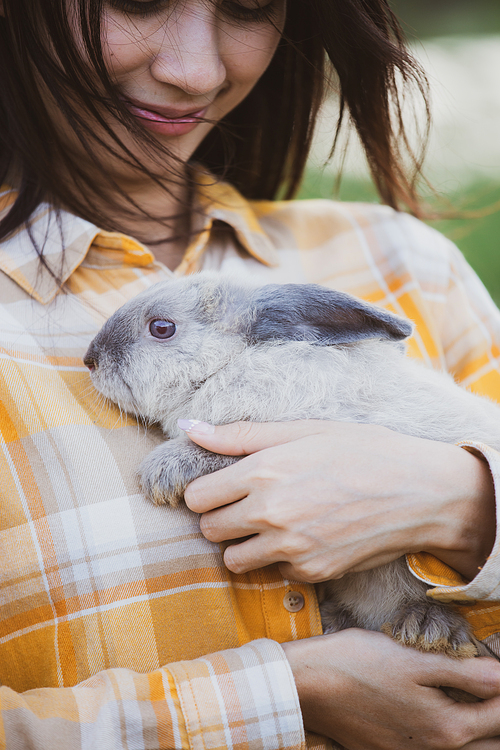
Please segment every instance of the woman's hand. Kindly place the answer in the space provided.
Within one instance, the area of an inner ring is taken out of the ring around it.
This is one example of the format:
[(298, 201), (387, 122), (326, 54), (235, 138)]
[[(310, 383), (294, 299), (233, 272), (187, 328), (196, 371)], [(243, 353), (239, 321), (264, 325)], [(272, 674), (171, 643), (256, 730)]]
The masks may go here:
[[(492, 659), (470, 659), (458, 662), (445, 656), (425, 654), (401, 646), (380, 633), (350, 629), (339, 633), (282, 644), (294, 674), (306, 729), (332, 738), (350, 750), (448, 750), (458, 748), (473, 750), (500, 750), (500, 664)], [(460, 688), (486, 700), (482, 703), (468, 704), (457, 703), (437, 689), (440, 685)]]
[(188, 433), (192, 440), (213, 452), (248, 456), (234, 465), (191, 482), (185, 494), (186, 504), (201, 515), (201, 529), (206, 538), (215, 542), (247, 538), (226, 548), (224, 560), (229, 569), (238, 574), (277, 562), (284, 577), (316, 583), (341, 576), (347, 572), (369, 569), (388, 562), (408, 552), (428, 551), (472, 579), (492, 548), (495, 537), (495, 514), (493, 485), (487, 464), (457, 446), (402, 435), (383, 427), (363, 424), (309, 420), (296, 422), (258, 424), (243, 422), (215, 428), (211, 435), (198, 431), (196, 424)]

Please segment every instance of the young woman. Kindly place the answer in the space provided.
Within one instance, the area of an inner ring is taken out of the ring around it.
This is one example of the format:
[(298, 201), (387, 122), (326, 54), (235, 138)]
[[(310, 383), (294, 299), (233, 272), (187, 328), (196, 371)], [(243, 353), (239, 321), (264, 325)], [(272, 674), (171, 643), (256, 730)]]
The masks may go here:
[[(381, 634), (353, 629), (322, 638), (314, 583), (406, 555), (411, 569), (434, 586), (433, 597), (467, 604), (477, 635), (497, 652), (499, 571), (495, 530), (495, 484), (500, 481), (500, 457), (485, 444), (450, 446), (412, 438), (367, 425), (304, 422), (284, 425), (192, 425), (190, 437), (214, 451), (249, 455), (235, 466), (191, 484), (182, 508), (153, 507), (139, 492), (135, 471), (141, 459), (163, 438), (153, 426), (146, 430), (96, 397), (80, 357), (104, 320), (124, 301), (156, 281), (206, 268), (230, 270), (270, 281), (312, 281), (349, 291), (409, 316), (418, 324), (409, 352), (435, 367), (445, 367), (466, 386), (500, 401), (500, 315), (480, 283), (448, 241), (397, 207), (419, 211), (412, 180), (403, 170), (395, 80), (423, 83), (405, 49), (386, 0), (271, 0), (0, 0), (0, 338), (1, 525), (0, 748), (297, 748), (325, 746), (329, 736), (349, 749), (500, 748), (500, 666), (492, 659), (454, 660), (403, 648)], [(343, 105), (359, 131), (385, 206), (273, 200), (279, 192), (291, 198), (300, 180), (328, 70), (325, 52), (335, 66)], [(464, 688), (486, 700), (474, 705), (457, 704), (438, 689), (441, 684)]]

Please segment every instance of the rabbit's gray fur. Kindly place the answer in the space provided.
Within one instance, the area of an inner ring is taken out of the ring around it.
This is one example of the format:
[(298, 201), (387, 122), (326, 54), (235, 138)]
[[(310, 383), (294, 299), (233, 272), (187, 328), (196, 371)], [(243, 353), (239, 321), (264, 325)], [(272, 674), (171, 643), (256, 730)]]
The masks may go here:
[[(148, 455), (139, 470), (143, 489), (157, 503), (178, 504), (189, 481), (233, 463), (237, 458), (210, 453), (191, 442), (177, 426), (177, 418), (194, 418), (218, 425), (243, 420), (260, 422), (314, 419), (372, 423), (418, 437), (453, 443), (463, 439), (478, 440), (500, 450), (500, 408), (491, 402), (471, 394), (455, 384), (450, 376), (430, 370), (404, 355), (402, 341), (412, 333), (412, 325), (398, 316), (339, 292), (312, 285), (273, 285), (257, 288), (210, 272), (159, 284), (126, 303), (106, 323), (90, 346), (84, 361), (96, 365), (91, 377), (96, 388), (125, 410), (161, 425), (168, 440)], [(475, 654), (469, 626), (455, 608), (431, 600), (426, 596), (427, 586), (409, 573), (404, 557), (374, 570), (348, 575), (323, 585), (322, 617), (325, 633), (353, 626), (386, 631), (405, 644), (461, 657)], [(148, 324), (154, 319), (165, 319), (177, 325), (174, 337), (160, 341), (151, 335)]]

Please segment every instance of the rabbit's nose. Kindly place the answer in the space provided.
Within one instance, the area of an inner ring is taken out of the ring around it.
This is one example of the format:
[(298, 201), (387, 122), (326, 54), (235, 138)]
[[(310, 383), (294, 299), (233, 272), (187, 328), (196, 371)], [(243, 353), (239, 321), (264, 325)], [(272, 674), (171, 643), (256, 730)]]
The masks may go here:
[(98, 363), (96, 359), (92, 357), (85, 356), (83, 361), (90, 371), (91, 372), (97, 369)]
[(87, 366), (91, 373), (98, 368), (98, 356), (95, 350), (92, 345), (91, 345), (84, 356), (83, 361), (86, 366)]

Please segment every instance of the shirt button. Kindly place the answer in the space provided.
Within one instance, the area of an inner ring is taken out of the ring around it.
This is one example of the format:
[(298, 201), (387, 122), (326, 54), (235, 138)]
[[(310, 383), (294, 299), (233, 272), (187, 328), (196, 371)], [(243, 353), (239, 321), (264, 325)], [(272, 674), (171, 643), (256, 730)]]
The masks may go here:
[(283, 603), (286, 610), (290, 612), (297, 612), (301, 610), (304, 606), (304, 599), (303, 595), (299, 592), (295, 591), (290, 591), (284, 596)]

